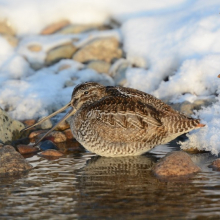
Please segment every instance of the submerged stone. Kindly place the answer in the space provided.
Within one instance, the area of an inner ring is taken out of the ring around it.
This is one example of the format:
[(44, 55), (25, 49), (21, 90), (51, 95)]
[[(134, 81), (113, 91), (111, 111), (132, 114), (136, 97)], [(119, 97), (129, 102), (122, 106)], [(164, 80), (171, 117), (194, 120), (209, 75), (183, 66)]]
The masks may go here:
[(48, 150), (41, 152), (38, 154), (39, 156), (54, 157), (60, 157), (64, 155), (60, 152), (54, 149), (48, 149)]
[(49, 149), (57, 149), (57, 147), (53, 142), (49, 140), (44, 140), (46, 141), (42, 141), (40, 145), (40, 149), (43, 151), (45, 151)]
[(0, 148), (0, 172), (1, 176), (3, 174), (13, 175), (12, 174), (20, 172), (25, 171), (32, 169), (32, 165), (27, 162), (22, 156), (22, 155), (15, 150), (14, 147), (10, 146), (11, 145), (7, 145)]
[(35, 147), (28, 145), (23, 145), (21, 144), (17, 146), (17, 148), (19, 152), (19, 153), (24, 154), (34, 153), (38, 151), (39, 150)]
[(202, 170), (198, 167), (198, 166), (194, 164), (190, 157), (187, 153), (180, 151), (175, 151), (177, 152), (172, 152), (167, 154), (166, 156), (159, 160), (160, 161), (156, 163), (152, 170), (155, 175), (160, 178), (164, 178), (181, 177), (189, 176), (190, 175), (198, 172)]
[(220, 158), (217, 158), (219, 159), (214, 160), (210, 166), (209, 164), (209, 167), (216, 171), (220, 171)]

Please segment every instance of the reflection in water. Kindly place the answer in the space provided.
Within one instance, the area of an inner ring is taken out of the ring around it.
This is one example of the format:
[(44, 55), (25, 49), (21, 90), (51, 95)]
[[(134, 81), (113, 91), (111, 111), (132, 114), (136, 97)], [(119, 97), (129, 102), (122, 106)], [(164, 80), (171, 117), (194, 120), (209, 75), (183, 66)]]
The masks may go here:
[[(0, 179), (0, 219), (13, 219), (15, 216), (21, 219), (173, 219), (189, 219), (206, 216), (212, 219), (220, 215), (220, 177), (219, 172), (213, 172), (208, 167), (213, 157), (206, 154), (200, 154), (192, 155), (192, 159), (204, 170), (188, 181), (182, 182), (163, 182), (156, 179), (151, 173), (151, 167), (155, 162), (157, 157), (149, 154), (137, 157), (113, 158), (98, 157), (91, 153), (85, 152), (80, 150), (76, 151), (69, 150), (65, 157), (50, 161), (36, 156), (32, 157), (28, 159), (35, 168), (26, 175), (16, 179)], [(164, 149), (165, 153), (170, 150)]]

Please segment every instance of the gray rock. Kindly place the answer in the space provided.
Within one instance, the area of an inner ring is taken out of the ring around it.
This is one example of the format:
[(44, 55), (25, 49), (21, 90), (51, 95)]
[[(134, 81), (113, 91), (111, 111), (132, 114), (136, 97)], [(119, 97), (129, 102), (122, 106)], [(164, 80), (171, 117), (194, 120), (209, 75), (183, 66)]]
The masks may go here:
[(121, 58), (122, 56), (122, 51), (119, 47), (119, 42), (116, 38), (112, 37), (108, 37), (106, 38), (102, 38), (96, 39), (90, 42), (74, 54), (73, 59), (77, 61), (82, 63), (87, 62), (94, 60), (102, 60), (107, 62), (111, 62), (114, 58)]
[(116, 85), (125, 86), (126, 82), (127, 84), (126, 73), (127, 69), (132, 66), (130, 62), (128, 60), (124, 59), (120, 59), (116, 61), (111, 67), (109, 71), (110, 76), (114, 79)]
[(27, 171), (31, 169), (32, 169), (32, 165), (31, 165), (23, 158), (21, 154), (16, 151), (15, 150), (12, 146), (8, 145), (4, 146), (5, 147), (0, 148), (0, 175), (11, 175), (19, 173), (17, 172)]
[[(39, 128), (43, 130), (52, 128), (53, 125), (51, 120), (49, 119), (47, 119), (47, 120), (40, 124), (39, 127)], [(43, 117), (38, 120), (39, 121), (45, 117)]]
[(110, 68), (110, 64), (104, 61), (96, 60), (98, 61), (92, 61), (87, 65), (87, 69), (88, 68), (92, 69), (99, 73), (108, 73)]
[(16, 120), (11, 119), (7, 114), (7, 113), (0, 108), (0, 141), (4, 143), (17, 139), (20, 137), (20, 131), (25, 127), (24, 124)]
[(157, 162), (154, 166), (152, 170), (152, 171), (157, 177), (162, 178), (182, 177), (185, 177), (198, 172), (202, 170), (199, 167), (193, 163), (190, 157), (187, 153), (181, 151), (177, 151), (175, 152), (171, 152)]
[(73, 54), (77, 49), (78, 48), (74, 47), (72, 43), (66, 43), (68, 44), (60, 45), (54, 48), (49, 51), (48, 51), (45, 62), (46, 62), (46, 65), (50, 65), (57, 62), (62, 59), (66, 59), (71, 58)]
[(63, 28), (57, 32), (55, 33), (64, 34), (76, 34), (89, 31), (99, 28), (97, 27), (99, 26), (94, 24), (93, 26), (92, 24), (86, 25), (77, 25), (71, 24)]
[(183, 103), (170, 104), (174, 109), (183, 113), (187, 115), (188, 116), (192, 115), (194, 110), (199, 110), (203, 107), (206, 107), (216, 102), (217, 100), (215, 98), (211, 98), (209, 99), (204, 99), (196, 100), (195, 102), (191, 103), (187, 101), (181, 102)]

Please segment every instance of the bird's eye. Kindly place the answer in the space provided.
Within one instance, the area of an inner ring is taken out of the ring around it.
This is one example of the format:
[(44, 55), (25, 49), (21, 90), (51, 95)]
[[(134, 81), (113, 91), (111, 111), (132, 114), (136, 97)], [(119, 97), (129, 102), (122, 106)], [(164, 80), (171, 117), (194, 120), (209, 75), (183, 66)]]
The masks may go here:
[(90, 92), (87, 91), (85, 91), (84, 94), (86, 95)]

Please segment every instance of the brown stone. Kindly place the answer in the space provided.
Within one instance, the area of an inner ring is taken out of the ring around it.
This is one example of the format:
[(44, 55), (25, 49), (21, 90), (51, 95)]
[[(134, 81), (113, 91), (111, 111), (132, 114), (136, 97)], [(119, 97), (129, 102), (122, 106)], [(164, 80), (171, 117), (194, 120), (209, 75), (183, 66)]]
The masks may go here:
[[(55, 143), (65, 142), (67, 138), (66, 137), (64, 133), (60, 131), (55, 131), (51, 132), (48, 136), (43, 139), (46, 140), (50, 140)], [(39, 133), (39, 134), (34, 136), (34, 138), (35, 142), (36, 142), (40, 141), (38, 140), (42, 138), (45, 133), (44, 131), (43, 133)]]
[(7, 34), (2, 34), (2, 35), (8, 42), (12, 47), (16, 47), (17, 46), (19, 41), (15, 36)]
[(90, 42), (74, 54), (73, 59), (77, 61), (82, 63), (87, 62), (94, 60), (102, 60), (107, 62), (111, 62), (114, 58), (121, 58), (122, 56), (122, 51), (119, 47), (119, 42), (116, 38), (112, 37), (106, 37), (108, 38), (104, 38), (96, 39)]
[(177, 152), (173, 152), (169, 153), (164, 157), (157, 162), (154, 166), (152, 170), (154, 174), (158, 177), (163, 178), (178, 177), (182, 177), (190, 175), (197, 172), (201, 171), (201, 169), (193, 163), (190, 157), (187, 153), (179, 151), (175, 151)]
[(66, 44), (60, 45), (54, 48), (49, 51), (48, 50), (47, 56), (45, 61), (47, 66), (57, 62), (62, 59), (66, 59), (71, 58), (73, 54), (77, 49), (72, 43), (68, 43)]
[(56, 129), (57, 130), (58, 130), (62, 131), (70, 128), (70, 126), (68, 122), (66, 121), (64, 121), (58, 125)]
[(56, 150), (52, 149), (49, 149), (45, 151), (39, 153), (40, 156), (55, 157), (60, 157), (64, 155), (60, 152)]
[(64, 64), (60, 66), (58, 70), (58, 72), (63, 70), (71, 68), (71, 65), (67, 64)]
[(89, 68), (94, 70), (99, 73), (108, 73), (110, 68), (110, 64), (104, 61), (99, 61), (100, 60), (96, 61), (91, 61), (87, 66), (87, 68)]
[(66, 26), (70, 24), (71, 23), (67, 20), (61, 20), (63, 21), (56, 22), (52, 24), (49, 25), (42, 30), (40, 34), (45, 35), (53, 34), (54, 33)]
[(95, 25), (89, 24), (91, 25), (75, 25), (71, 24), (67, 26), (58, 31), (57, 33), (62, 34), (76, 34), (84, 32), (89, 31), (96, 29), (97, 29), (98, 26), (94, 24)]
[(0, 34), (15, 35), (15, 31), (14, 30), (11, 26), (9, 22), (6, 20), (2, 20), (4, 21), (0, 21)]
[(32, 165), (29, 164), (22, 156), (22, 155), (15, 150), (14, 147), (10, 146), (11, 145), (6, 145), (0, 149), (0, 174), (6, 175), (4, 174), (6, 174), (10, 175), (19, 172), (26, 171), (32, 169)]
[(30, 139), (32, 139), (39, 135), (40, 134), (45, 134), (46, 132), (46, 130), (38, 130), (31, 132), (29, 136)]
[(32, 44), (34, 45), (30, 45), (29, 44), (28, 49), (33, 52), (38, 52), (42, 50), (42, 46), (37, 44)]
[(28, 145), (18, 145), (17, 148), (19, 152), (19, 153), (24, 154), (34, 153), (38, 151), (38, 149), (32, 146)]
[(208, 166), (211, 168), (213, 168), (213, 170), (218, 171), (220, 171), (220, 158), (219, 158), (215, 160), (214, 160), (211, 165)]
[(67, 129), (63, 131), (67, 139), (74, 139), (73, 135), (71, 131), (71, 129)]
[(22, 123), (26, 126), (30, 126), (36, 123), (36, 120), (34, 119), (29, 119), (27, 120), (23, 120)]

